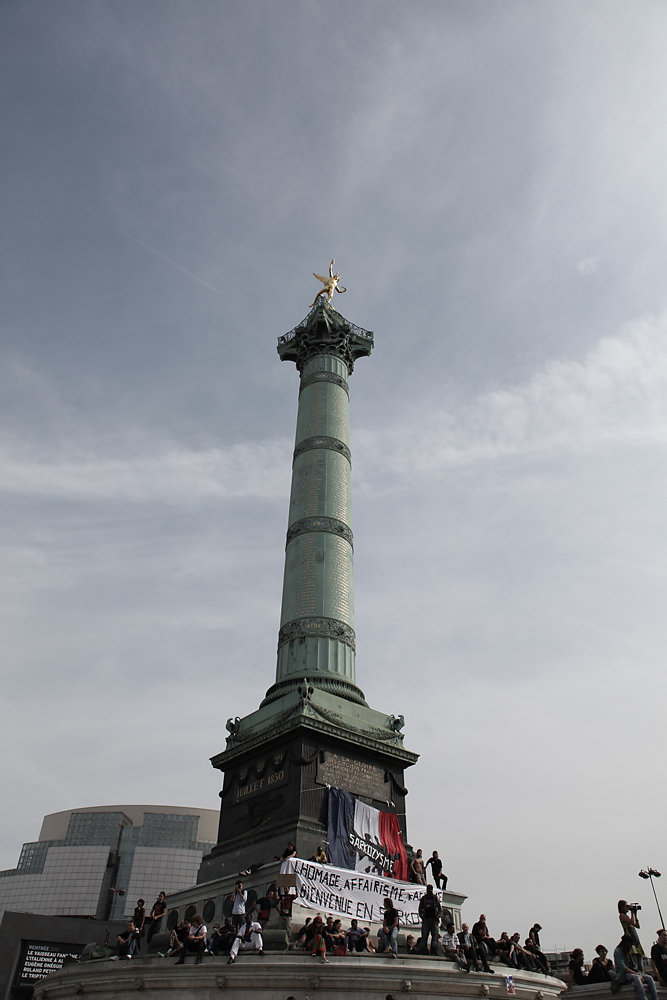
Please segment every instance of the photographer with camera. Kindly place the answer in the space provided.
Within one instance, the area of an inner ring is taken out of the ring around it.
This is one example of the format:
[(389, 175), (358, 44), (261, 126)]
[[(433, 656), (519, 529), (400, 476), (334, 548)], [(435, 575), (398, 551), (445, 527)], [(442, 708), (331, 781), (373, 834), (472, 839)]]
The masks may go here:
[(242, 881), (237, 881), (234, 887), (231, 899), (232, 905), (232, 913), (231, 915), (232, 921), (237, 930), (246, 923), (246, 906), (248, 894), (244, 889)]
[(622, 926), (624, 938), (631, 943), (631, 954), (635, 957), (637, 968), (641, 970), (642, 965), (641, 960), (645, 953), (640, 942), (638, 934), (638, 930), (640, 926), (637, 914), (641, 907), (639, 903), (629, 903), (621, 898), (618, 903), (619, 920)]

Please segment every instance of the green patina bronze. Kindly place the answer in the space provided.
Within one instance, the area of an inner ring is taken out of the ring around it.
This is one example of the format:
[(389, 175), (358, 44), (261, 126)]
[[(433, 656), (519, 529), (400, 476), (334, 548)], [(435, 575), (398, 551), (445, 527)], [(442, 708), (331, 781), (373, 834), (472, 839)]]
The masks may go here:
[[(358, 358), (371, 355), (373, 334), (353, 325), (320, 297), (297, 328), (278, 339), (279, 358), (294, 362), (300, 374), (300, 383), (275, 680), (256, 712), (228, 720), (226, 749), (211, 759), (213, 766), (224, 772), (219, 844), (202, 866), (200, 881), (221, 873), (238, 858), (267, 858), (288, 834), (301, 852), (324, 839), (326, 831), (326, 790), (330, 782), (396, 810), (405, 826), (403, 770), (419, 758), (403, 746), (403, 718), (371, 709), (356, 682), (353, 586), (353, 537), (351, 521), (351, 462), (348, 379)], [(397, 677), (396, 697), (400, 696), (400, 681)]]
[(317, 689), (333, 691), (358, 704), (366, 704), (362, 693), (355, 685), (355, 643), (353, 597), (353, 540), (351, 524), (351, 467), (348, 378), (358, 357), (371, 355), (373, 335), (352, 325), (320, 298), (303, 323), (279, 340), (278, 352), (282, 360), (295, 361), (301, 376), (287, 538), (276, 678), (276, 683), (267, 693), (266, 704), (307, 677)]

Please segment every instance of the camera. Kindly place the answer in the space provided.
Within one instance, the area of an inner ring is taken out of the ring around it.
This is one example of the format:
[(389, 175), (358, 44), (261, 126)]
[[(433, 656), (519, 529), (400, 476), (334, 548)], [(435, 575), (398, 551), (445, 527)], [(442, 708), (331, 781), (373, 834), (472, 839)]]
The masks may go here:
[(628, 908), (631, 910), (636, 911), (641, 910), (641, 905), (638, 903), (628, 903)]

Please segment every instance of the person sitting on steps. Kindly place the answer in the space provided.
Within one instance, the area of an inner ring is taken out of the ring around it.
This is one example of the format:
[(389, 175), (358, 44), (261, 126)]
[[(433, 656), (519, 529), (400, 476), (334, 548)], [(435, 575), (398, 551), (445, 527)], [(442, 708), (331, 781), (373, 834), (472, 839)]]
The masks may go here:
[(187, 939), (183, 943), (183, 947), (179, 958), (176, 964), (184, 964), (188, 952), (192, 952), (196, 955), (195, 964), (200, 964), (206, 947), (207, 933), (207, 929), (200, 915), (197, 914), (192, 917), (192, 922)]
[(384, 901), (383, 926), (378, 933), (379, 950), (384, 951), (390, 949), (391, 958), (397, 958), (397, 942), (399, 926), (399, 916), (398, 912), (394, 907), (391, 898), (387, 897)]
[(257, 950), (260, 956), (264, 956), (262, 933), (262, 928), (260, 923), (252, 920), (251, 916), (247, 915), (245, 924), (240, 927), (232, 944), (228, 964), (232, 964), (236, 959), (239, 949), (244, 950)]

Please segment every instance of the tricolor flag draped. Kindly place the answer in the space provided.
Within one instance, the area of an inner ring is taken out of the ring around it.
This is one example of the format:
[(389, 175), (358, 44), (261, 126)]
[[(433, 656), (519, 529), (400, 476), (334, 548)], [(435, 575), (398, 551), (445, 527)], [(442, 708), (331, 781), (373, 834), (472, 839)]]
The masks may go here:
[(400, 830), (398, 818), (395, 814), (383, 812), (356, 799), (350, 793), (330, 787), (328, 810), (328, 843), (327, 854), (329, 862), (336, 867), (387, 876), (404, 881), (408, 881), (408, 870), (407, 855)]

